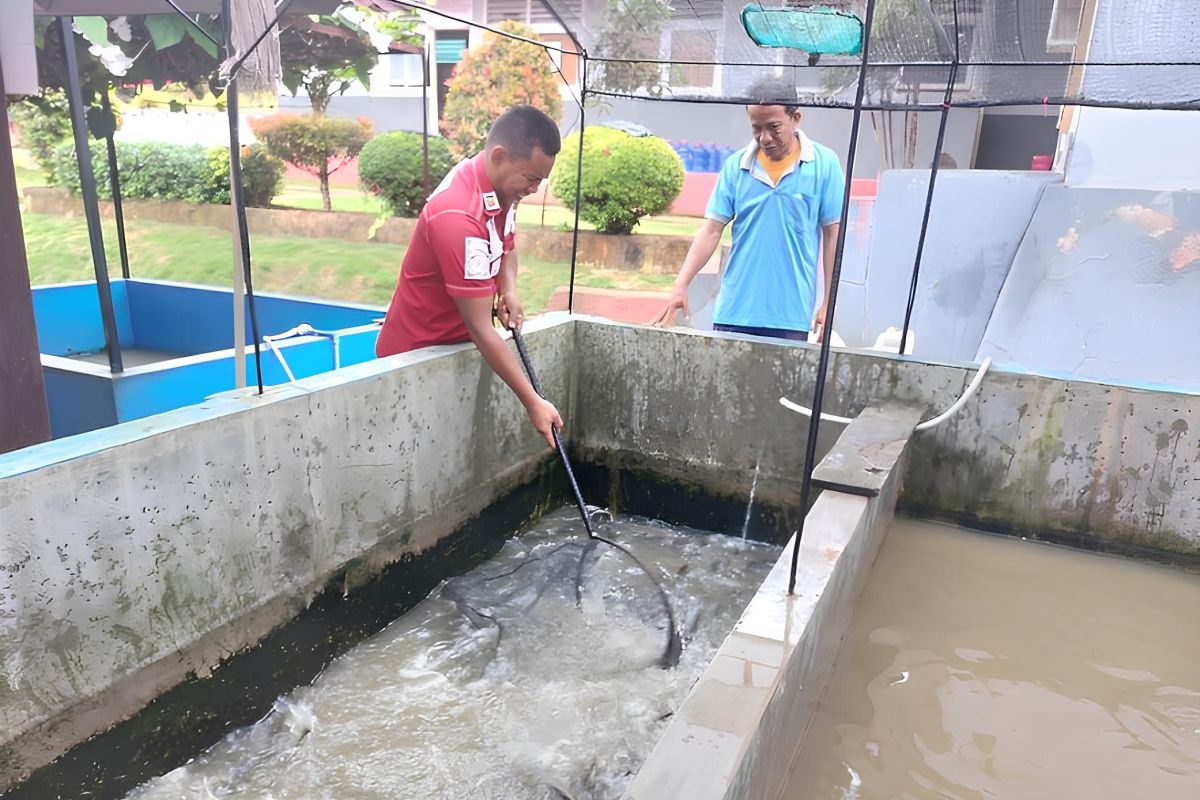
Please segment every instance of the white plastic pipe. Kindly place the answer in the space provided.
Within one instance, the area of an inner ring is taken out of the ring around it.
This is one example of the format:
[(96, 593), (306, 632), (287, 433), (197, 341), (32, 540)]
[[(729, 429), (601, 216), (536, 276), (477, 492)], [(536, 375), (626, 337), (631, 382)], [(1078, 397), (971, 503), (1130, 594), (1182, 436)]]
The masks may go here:
[(915, 426), (915, 431), (922, 431), (930, 429), (957, 413), (977, 391), (992, 362), (991, 357), (986, 357), (982, 363), (974, 378), (965, 391), (952, 406), (940, 415)]
[[(779, 401), (782, 406), (809, 418), (813, 415), (811, 409), (792, 402), (785, 397), (780, 397)], [(848, 418), (833, 415), (822, 412), (821, 417), (821, 421), (843, 424), (849, 424), (852, 420)]]
[(328, 339), (334, 350), (334, 369), (342, 369), (342, 357), (341, 338), (336, 332), (328, 331), (319, 331), (309, 323), (302, 323), (274, 336), (264, 336), (263, 340), (283, 367), (283, 372), (287, 373), (289, 381), (295, 381), (295, 376), (288, 367), (288, 362), (283, 359), (283, 351), (276, 347), (275, 343), (298, 336), (318, 336)]
[[(922, 431), (930, 429), (941, 423), (955, 414), (964, 406), (977, 391), (992, 362), (991, 357), (986, 357), (969, 385), (962, 395), (943, 413), (914, 427), (916, 431)], [(780, 397), (779, 401), (781, 405), (804, 416), (812, 418), (812, 410), (789, 400), (785, 397)], [(849, 424), (852, 420), (848, 418), (822, 413), (821, 420), (840, 424)]]
[(279, 348), (275, 345), (274, 337), (264, 336), (264, 339), (269, 347), (276, 356), (280, 363), (288, 378), (289, 382), (294, 382), (296, 379)]

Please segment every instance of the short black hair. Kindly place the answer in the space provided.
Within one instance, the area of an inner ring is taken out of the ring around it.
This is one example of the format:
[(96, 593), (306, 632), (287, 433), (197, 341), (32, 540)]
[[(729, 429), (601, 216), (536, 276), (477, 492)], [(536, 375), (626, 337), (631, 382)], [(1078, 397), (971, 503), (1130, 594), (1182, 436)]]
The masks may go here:
[(794, 114), (800, 107), (797, 101), (795, 89), (792, 83), (779, 77), (767, 77), (756, 82), (748, 91), (748, 96), (754, 105), (778, 105), (784, 107), (788, 115)]
[(557, 123), (542, 111), (532, 105), (517, 105), (508, 109), (495, 120), (488, 135), (487, 146), (502, 145), (514, 158), (527, 159), (535, 148), (541, 149), (548, 156), (556, 156), (561, 148), (561, 138)]

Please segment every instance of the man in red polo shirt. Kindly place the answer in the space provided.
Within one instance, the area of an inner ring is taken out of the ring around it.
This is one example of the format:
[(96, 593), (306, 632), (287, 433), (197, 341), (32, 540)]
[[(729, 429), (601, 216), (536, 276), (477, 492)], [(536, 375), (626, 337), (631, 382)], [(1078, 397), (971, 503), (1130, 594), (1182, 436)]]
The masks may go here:
[(494, 121), (483, 152), (457, 165), (434, 191), (422, 211), (402, 263), (399, 281), (376, 344), (377, 356), (382, 357), (434, 345), (473, 341), (486, 361), (522, 401), (534, 427), (553, 448), (552, 429), (561, 429), (563, 422), (555, 407), (536, 393), (505, 340), (492, 324), (493, 309), (503, 326), (520, 328), (524, 316), (517, 294), (517, 258), (515, 248), (515, 203), (534, 192), (548, 176), (561, 145), (557, 124), (537, 108), (523, 105), (511, 108)]

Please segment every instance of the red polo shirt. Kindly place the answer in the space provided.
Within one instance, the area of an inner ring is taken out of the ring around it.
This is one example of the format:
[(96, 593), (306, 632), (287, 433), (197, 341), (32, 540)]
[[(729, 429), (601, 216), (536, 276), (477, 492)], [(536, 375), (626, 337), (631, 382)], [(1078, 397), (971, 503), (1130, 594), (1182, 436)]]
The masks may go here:
[(502, 208), (489, 181), (481, 154), (457, 165), (434, 191), (418, 218), (414, 234), (402, 262), (398, 283), (377, 341), (376, 354), (381, 357), (433, 345), (469, 341), (468, 330), (453, 298), (490, 297), (497, 292), (496, 279), (502, 256), (514, 248), (515, 214), (512, 206)]

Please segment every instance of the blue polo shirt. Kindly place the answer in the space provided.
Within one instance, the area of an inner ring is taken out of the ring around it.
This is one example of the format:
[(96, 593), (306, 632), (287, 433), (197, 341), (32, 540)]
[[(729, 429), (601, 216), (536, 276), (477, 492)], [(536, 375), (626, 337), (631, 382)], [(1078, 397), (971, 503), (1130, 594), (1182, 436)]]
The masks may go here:
[(754, 143), (732, 155), (723, 166), (705, 215), (723, 224), (733, 221), (731, 253), (722, 280), (713, 315), (714, 324), (809, 331), (815, 307), (821, 226), (840, 221), (845, 177), (836, 153), (799, 132), (800, 158), (775, 187), (757, 160), (758, 148)]

